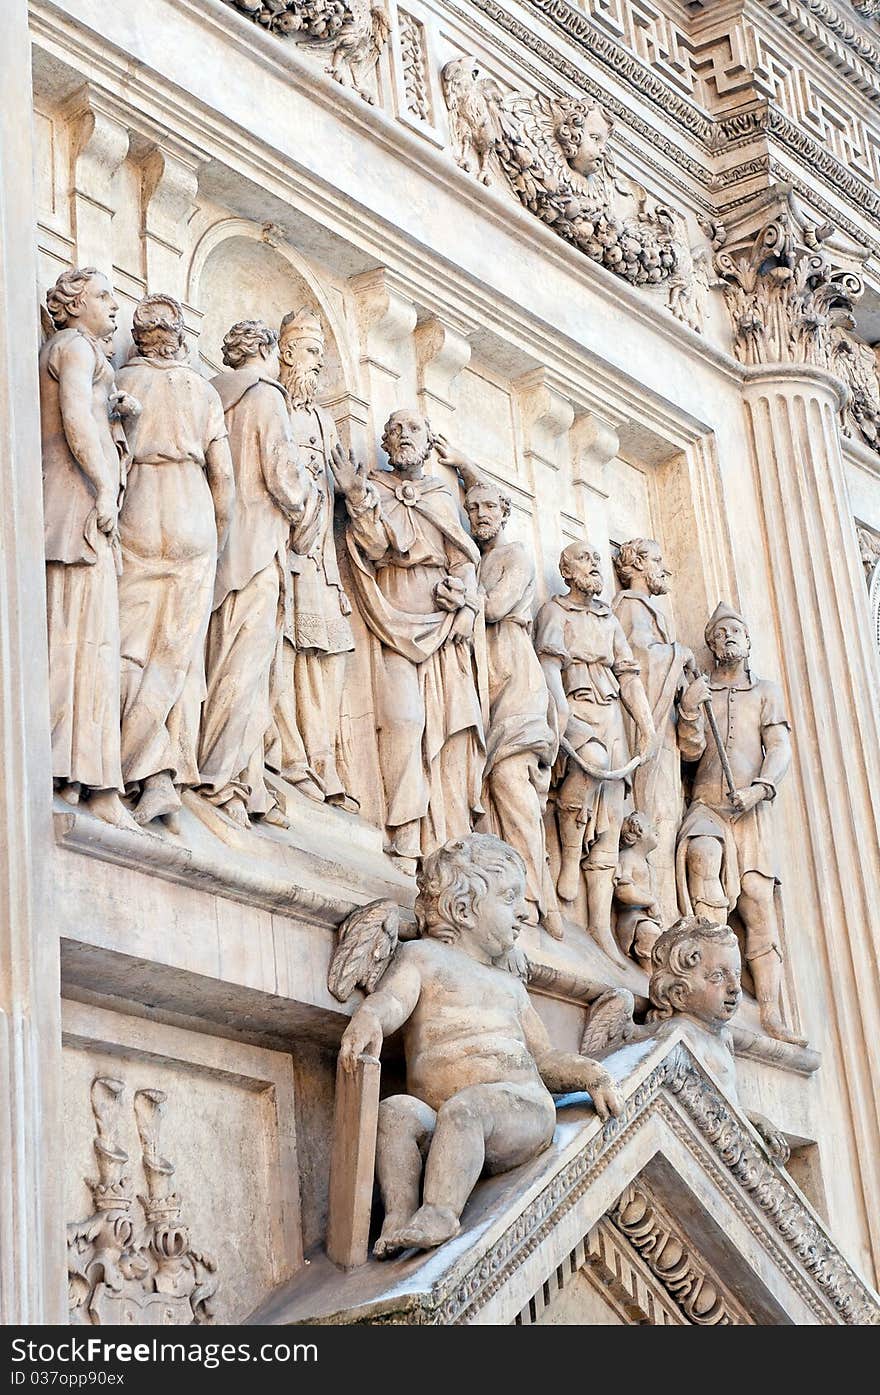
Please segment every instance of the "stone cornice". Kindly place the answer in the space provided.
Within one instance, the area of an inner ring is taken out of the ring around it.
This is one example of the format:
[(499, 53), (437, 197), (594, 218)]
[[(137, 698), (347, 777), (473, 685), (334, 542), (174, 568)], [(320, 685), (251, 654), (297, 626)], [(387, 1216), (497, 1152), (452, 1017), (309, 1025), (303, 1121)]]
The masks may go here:
[[(644, 139), (649, 148), (660, 152), (699, 186), (710, 192), (731, 183), (731, 172), (712, 170), (713, 158), (723, 151), (771, 136), (786, 152), (820, 173), (824, 181), (860, 213), (880, 222), (880, 198), (870, 184), (843, 165), (825, 146), (802, 130), (774, 104), (762, 102), (747, 111), (716, 119), (690, 102), (619, 43), (597, 30), (588, 17), (563, 0), (523, 0), (599, 65), (628, 86), (707, 153), (707, 161), (696, 159), (681, 143), (664, 135), (591, 77), (496, 0), (469, 0), (470, 5), (577, 89), (600, 99), (614, 119)], [(451, 3), (445, 7), (465, 24), (470, 20), (469, 12)], [(847, 230), (867, 243), (866, 234), (850, 221)]]

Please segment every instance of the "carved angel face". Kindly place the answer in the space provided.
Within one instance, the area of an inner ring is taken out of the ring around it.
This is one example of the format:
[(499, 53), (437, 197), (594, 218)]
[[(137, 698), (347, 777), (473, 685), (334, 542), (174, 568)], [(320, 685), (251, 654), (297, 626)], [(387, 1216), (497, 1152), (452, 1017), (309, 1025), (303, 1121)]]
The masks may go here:
[(511, 867), (509, 871), (493, 875), (488, 890), (477, 898), (470, 890), (467, 895), (467, 907), (461, 907), (463, 913), (459, 922), (461, 948), (477, 952), (475, 956), (493, 962), (505, 956), (511, 951), (522, 928), (528, 921), (528, 906), (525, 899), (525, 879), (519, 867)]
[(611, 124), (599, 107), (591, 107), (585, 114), (582, 107), (572, 107), (568, 115), (557, 125), (556, 133), (567, 162), (572, 169), (585, 176), (594, 175), (600, 166), (611, 132)]
[(715, 1029), (727, 1023), (737, 1011), (742, 995), (740, 980), (741, 963), (739, 949), (735, 944), (703, 943), (698, 961), (689, 971), (686, 987), (676, 990), (680, 995), (679, 1009)]

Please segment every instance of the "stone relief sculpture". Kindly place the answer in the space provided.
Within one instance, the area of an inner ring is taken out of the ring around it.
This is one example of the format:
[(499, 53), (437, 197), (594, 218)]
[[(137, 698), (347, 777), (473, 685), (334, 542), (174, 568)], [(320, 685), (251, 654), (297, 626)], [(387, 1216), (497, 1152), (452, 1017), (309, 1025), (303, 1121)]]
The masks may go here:
[(289, 559), (291, 593), (285, 631), (275, 716), (281, 746), (280, 771), (300, 792), (313, 799), (356, 810), (356, 801), (347, 793), (341, 767), (341, 703), (348, 655), (355, 647), (350, 621), (351, 605), (341, 583), (334, 536), (334, 489), (330, 455), (339, 442), (334, 422), (316, 400), (324, 356), (324, 335), (320, 320), (311, 310), (303, 309), (285, 317), (280, 330), (280, 380), (288, 393), (293, 436), (311, 485), (303, 516), (292, 529)]
[[(729, 1025), (742, 1000), (740, 947), (734, 931), (705, 917), (689, 915), (682, 918), (656, 939), (653, 947), (648, 991), (651, 1005), (644, 1027), (632, 1023), (633, 996), (613, 989), (593, 1004), (580, 1048), (607, 1059), (623, 1042), (661, 1035), (672, 1026), (679, 1026), (733, 1103), (739, 1104), (733, 1039)], [(764, 1115), (744, 1111), (764, 1142), (772, 1158), (784, 1166), (790, 1150), (784, 1137)]]
[(390, 21), (382, 0), (229, 0), (235, 7), (272, 32), (282, 36), (293, 36), (304, 45), (330, 51), (328, 74), (343, 85), (352, 89), (369, 102), (375, 100), (364, 84), (374, 70), (390, 34)]
[(158, 1089), (138, 1090), (134, 1097), (134, 1112), (141, 1144), (147, 1195), (138, 1197), (147, 1224), (141, 1229), (132, 1215), (133, 1201), (129, 1178), (124, 1175), (130, 1159), (118, 1141), (123, 1082), (107, 1077), (97, 1077), (91, 1085), (91, 1101), (97, 1132), (94, 1144), (99, 1179), (87, 1183), (93, 1195), (94, 1214), (85, 1221), (69, 1224), (67, 1237), (70, 1320), (72, 1324), (180, 1325), (203, 1324), (212, 1322), (211, 1300), (217, 1289), (216, 1263), (210, 1256), (192, 1247), (189, 1229), (181, 1222), (181, 1199), (170, 1188), (175, 1169), (159, 1152), (159, 1128), (166, 1095)]
[(441, 80), (449, 115), (455, 158), (463, 168), (473, 171), (485, 183), (491, 182), (493, 165), (524, 207), (591, 258), (637, 286), (665, 285), (670, 310), (698, 330), (698, 295), (692, 258), (681, 219), (649, 198), (645, 190), (619, 177), (608, 146), (613, 127), (611, 118), (596, 100), (516, 94), (502, 95), (495, 81), (482, 75), (474, 57), (460, 57), (443, 66)]
[(645, 814), (634, 810), (624, 818), (621, 825), (619, 855), (614, 877), (615, 938), (622, 953), (632, 957), (649, 972), (653, 945), (662, 931), (661, 910), (657, 899), (656, 876), (649, 856), (657, 847), (656, 829)]
[(658, 739), (656, 754), (649, 760), (643, 760), (633, 775), (633, 800), (635, 808), (646, 814), (653, 825), (658, 844), (654, 859), (665, 922), (675, 917), (676, 903), (674, 861), (676, 837), (683, 810), (678, 729), (689, 720), (681, 716), (679, 700), (691, 677), (696, 676), (696, 664), (691, 650), (676, 642), (671, 625), (657, 599), (667, 594), (670, 576), (657, 541), (638, 537), (622, 543), (614, 563), (622, 589), (613, 597), (612, 608), (622, 627), (639, 668), (651, 708)]
[(772, 1037), (802, 1045), (804, 1041), (784, 1026), (780, 1011), (781, 960), (776, 861), (773, 847), (771, 804), (791, 762), (790, 728), (780, 687), (772, 681), (754, 677), (749, 668), (750, 637), (746, 622), (730, 606), (720, 603), (706, 625), (705, 640), (715, 659), (712, 676), (696, 678), (680, 700), (686, 723), (679, 734), (683, 758), (697, 762), (689, 806), (678, 836), (676, 871), (681, 911), (718, 921), (736, 910), (744, 930), (745, 954), (754, 982), (763, 1028)]
[(198, 372), (183, 361), (185, 338), (182, 308), (172, 296), (152, 294), (138, 304), (131, 329), (137, 353), (117, 375), (118, 387), (142, 404), (139, 416), (124, 419), (133, 457), (119, 523), (123, 562), (119, 585), (122, 670), (122, 769), (127, 793), (139, 793), (133, 817), (144, 826), (161, 817), (173, 827), (180, 807), (179, 788), (199, 786), (198, 749), (200, 710), (205, 693), (204, 648), (211, 611), (218, 555), (226, 543), (234, 497), (234, 480), (222, 404), (216, 391)]
[(479, 550), (460, 524), (456, 502), (446, 485), (423, 470), (435, 444), (429, 423), (419, 412), (396, 410), (386, 422), (382, 443), (392, 468), (369, 475), (365, 467), (337, 446), (333, 453), (333, 472), (348, 509), (347, 537), (356, 600), (374, 642), (374, 689), (379, 761), (386, 801), (387, 851), (410, 862), (454, 836), (470, 832), (473, 818), (484, 812), (480, 801), (485, 750), (481, 689), (485, 690), (485, 660), (481, 626), (474, 631), (481, 608), (476, 579)]
[(503, 1173), (534, 1158), (550, 1145), (556, 1123), (551, 1091), (588, 1090), (601, 1117), (619, 1114), (622, 1102), (609, 1074), (592, 1059), (554, 1049), (517, 973), (510, 971), (510, 956), (527, 915), (525, 866), (519, 855), (493, 835), (471, 834), (448, 842), (424, 858), (418, 877), (416, 914), (419, 936), (394, 949), (386, 928), (387, 902), (354, 913), (363, 967), (375, 981), (375, 962), (392, 947), (391, 961), (371, 993), (354, 1014), (341, 1040), (340, 1059), (345, 1069), (354, 1070), (361, 1055), (378, 1057), (385, 1037), (406, 1024), (407, 1093), (380, 1101), (376, 1167), (386, 1218), (373, 1252), (380, 1258), (408, 1248), (426, 1249), (443, 1243), (457, 1232), (462, 1210), (482, 1172)]
[(849, 388), (850, 396), (841, 414), (842, 426), (846, 435), (860, 439), (871, 448), (880, 451), (880, 367), (878, 363), (878, 345), (870, 346), (854, 333), (855, 319), (847, 312), (836, 315), (837, 322), (832, 332), (831, 366)]
[(103, 341), (115, 331), (118, 306), (107, 278), (93, 267), (63, 271), (45, 299), (55, 331), (40, 348), (39, 367), (53, 777), (56, 791), (72, 805), (87, 797), (91, 814), (122, 828), (138, 828), (120, 799), (124, 788), (120, 748), (120, 636), (117, 576), (122, 566), (118, 523), (129, 450), (117, 416), (122, 405), (132, 419), (138, 404), (121, 401)]
[[(556, 887), (561, 901), (572, 903), (580, 888), (582, 860), (587, 890), (587, 930), (613, 962), (623, 960), (610, 926), (621, 827), (632, 774), (641, 759), (652, 754), (656, 736), (650, 706), (634, 658), (620, 624), (600, 595), (603, 585), (599, 554), (586, 543), (569, 543), (560, 556), (559, 569), (569, 591), (548, 600), (537, 614), (535, 645), (556, 710), (561, 739), (555, 799), (561, 851), (561, 865)], [(626, 711), (639, 734), (635, 753), (631, 752), (624, 721)]]
[(510, 499), (468, 460), (441, 441), (437, 448), (439, 461), (458, 470), (467, 487), (464, 504), (473, 537), (481, 553), (477, 579), (483, 600), (487, 653), (489, 713), (487, 725), (483, 798), (487, 828), (519, 852), (526, 865), (530, 923), (541, 923), (554, 938), (562, 938), (563, 926), (548, 862), (543, 816), (558, 744), (555, 711), (531, 639), (536, 583), (534, 558), (522, 543), (506, 540), (503, 527), (510, 513)]
[(291, 430), (287, 393), (278, 380), (278, 334), (264, 323), (250, 320), (234, 324), (223, 340), (223, 358), (229, 370), (212, 379), (224, 409), (235, 475), (236, 500), (226, 546), (218, 565), (207, 644), (207, 694), (203, 710), (199, 752), (200, 792), (244, 828), (253, 817), (284, 827), (288, 823), (264, 777), (265, 748), (273, 726), (272, 679), (278, 672), (287, 596), (287, 558), (290, 529), (301, 522), (310, 492)]

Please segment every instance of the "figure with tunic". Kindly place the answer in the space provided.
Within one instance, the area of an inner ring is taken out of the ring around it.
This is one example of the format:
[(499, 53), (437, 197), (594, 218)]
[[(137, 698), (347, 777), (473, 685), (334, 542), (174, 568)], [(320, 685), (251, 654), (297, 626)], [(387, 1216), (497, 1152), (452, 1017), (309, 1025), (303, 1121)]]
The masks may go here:
[[(535, 645), (557, 713), (561, 749), (557, 769), (556, 808), (562, 860), (556, 887), (561, 901), (574, 902), (579, 892), (582, 861), (586, 883), (588, 931), (612, 961), (625, 963), (611, 930), (611, 914), (621, 826), (632, 771), (641, 759), (652, 754), (655, 732), (650, 706), (634, 658), (620, 624), (600, 595), (603, 585), (599, 554), (585, 542), (574, 542), (563, 549), (558, 566), (569, 590), (548, 600), (537, 613)], [(630, 716), (637, 733), (636, 753), (631, 752), (623, 715)]]
[(265, 778), (266, 746), (273, 730), (273, 677), (277, 678), (288, 594), (287, 557), (290, 529), (301, 521), (310, 491), (291, 430), (287, 393), (278, 379), (278, 334), (260, 320), (235, 323), (223, 340), (223, 360), (229, 369), (211, 380), (223, 406), (235, 477), (235, 500), (227, 543), (218, 563), (206, 651), (207, 693), (202, 715), (199, 754), (200, 792), (244, 828), (254, 819), (284, 827), (288, 822)]
[(382, 442), (391, 468), (368, 475), (364, 466), (337, 447), (332, 455), (336, 484), (345, 495), (348, 513), (347, 538), (356, 600), (373, 639), (374, 696), (380, 768), (385, 796), (386, 850), (410, 863), (453, 837), (469, 833), (474, 819), (482, 813), (481, 793), (485, 748), (481, 687), (485, 685), (485, 649), (476, 574), (480, 553), (460, 522), (456, 501), (445, 483), (423, 471), (435, 443), (427, 419), (415, 410), (395, 410), (386, 424)]
[(752, 975), (764, 1030), (774, 1038), (802, 1045), (804, 1041), (785, 1026), (780, 1012), (781, 954), (777, 906), (779, 880), (772, 838), (772, 802), (791, 762), (790, 728), (780, 687), (774, 682), (753, 676), (749, 667), (750, 637), (746, 622), (731, 606), (720, 602), (705, 628), (705, 641), (715, 660), (711, 677), (696, 677), (682, 697), (681, 708), (688, 718), (688, 739), (681, 742), (684, 759), (698, 762), (691, 790), (691, 800), (677, 840), (676, 873), (681, 912), (723, 921), (735, 910), (743, 926), (746, 958)]
[(350, 620), (351, 606), (340, 577), (334, 534), (334, 487), (330, 456), (339, 442), (333, 419), (316, 401), (325, 354), (324, 332), (318, 316), (306, 308), (285, 317), (280, 330), (280, 379), (289, 396), (292, 433), (311, 487), (301, 520), (292, 527), (288, 563), (290, 575), (290, 603), (286, 618), (275, 718), (280, 744), (280, 772), (305, 796), (356, 812), (358, 805), (346, 788), (341, 729), (341, 705), (348, 657), (355, 647)]
[(664, 923), (671, 923), (676, 916), (675, 865), (676, 836), (683, 812), (679, 728), (688, 728), (688, 716), (682, 716), (679, 703), (682, 693), (698, 670), (691, 650), (677, 642), (671, 625), (657, 599), (668, 593), (670, 576), (657, 541), (637, 537), (622, 543), (614, 563), (622, 588), (612, 599), (612, 609), (621, 625), (640, 668), (640, 675), (648, 697), (657, 734), (656, 755), (640, 764), (633, 774), (633, 804), (653, 823), (657, 844), (653, 859)]
[(180, 807), (180, 788), (199, 786), (198, 742), (201, 707), (205, 694), (204, 649), (211, 612), (218, 553), (226, 542), (234, 496), (234, 480), (222, 404), (216, 390), (186, 361), (183, 313), (179, 302), (166, 294), (143, 298), (133, 314), (132, 335), (138, 353), (118, 372), (117, 383), (141, 403), (141, 414), (126, 424), (132, 459), (119, 525), (124, 566), (119, 585), (122, 673), (122, 769), (127, 792), (139, 794), (133, 817), (141, 826), (161, 818), (174, 829)]
[(56, 791), (70, 804), (87, 797), (90, 812), (119, 827), (138, 829), (121, 800), (123, 789), (119, 722), (120, 686), (118, 572), (121, 568), (118, 523), (128, 449), (118, 417), (122, 405), (132, 418), (138, 404), (121, 400), (104, 342), (115, 331), (118, 306), (108, 279), (94, 267), (63, 271), (45, 299), (55, 330), (40, 349), (39, 366), (49, 661), (49, 682), (53, 778)]
[(533, 614), (536, 586), (534, 557), (526, 546), (505, 536), (505, 524), (511, 512), (511, 499), (479, 471), (473, 462), (441, 440), (436, 448), (440, 462), (457, 470), (467, 488), (463, 505), (481, 555), (477, 577), (484, 607), (489, 701), (483, 793), (485, 827), (515, 849), (525, 861), (529, 924), (541, 924), (555, 938), (563, 938), (563, 926), (547, 855), (544, 818), (551, 773), (558, 749), (556, 714), (532, 641)]

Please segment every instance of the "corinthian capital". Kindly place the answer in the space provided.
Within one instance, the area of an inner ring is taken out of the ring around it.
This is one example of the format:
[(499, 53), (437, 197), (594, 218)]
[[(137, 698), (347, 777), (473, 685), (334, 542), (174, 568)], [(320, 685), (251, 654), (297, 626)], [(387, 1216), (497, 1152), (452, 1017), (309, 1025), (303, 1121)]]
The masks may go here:
[(859, 269), (867, 253), (838, 235), (832, 224), (815, 224), (786, 185), (778, 185), (743, 211), (734, 224), (715, 229), (715, 269), (723, 290), (732, 325), (734, 355), (748, 365), (779, 363), (802, 363), (833, 370), (835, 327), (841, 312), (847, 312), (864, 291)]

